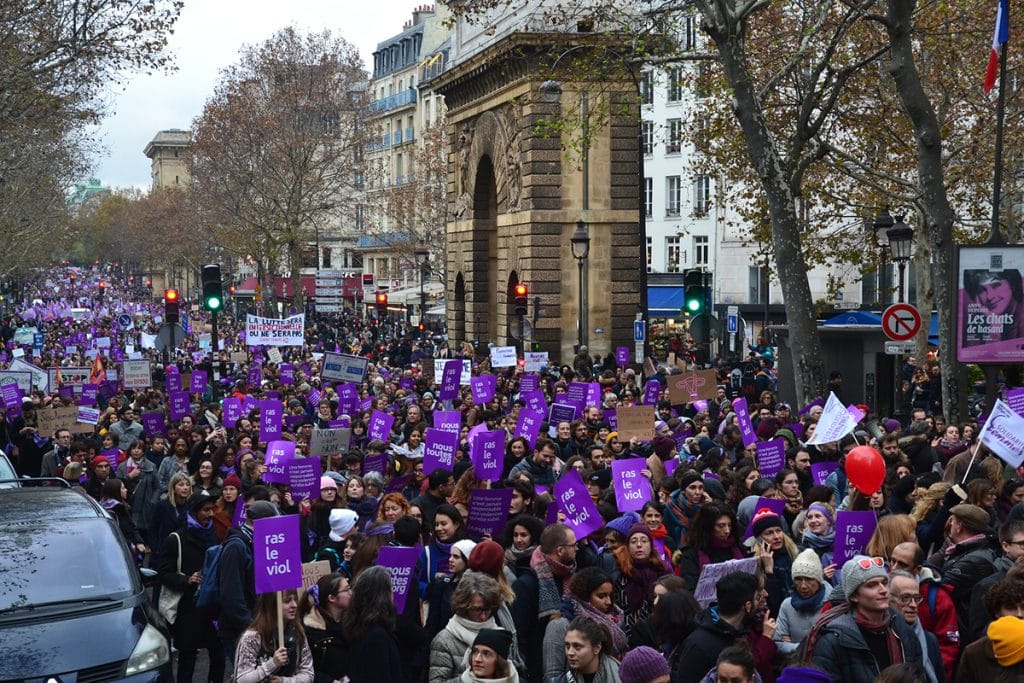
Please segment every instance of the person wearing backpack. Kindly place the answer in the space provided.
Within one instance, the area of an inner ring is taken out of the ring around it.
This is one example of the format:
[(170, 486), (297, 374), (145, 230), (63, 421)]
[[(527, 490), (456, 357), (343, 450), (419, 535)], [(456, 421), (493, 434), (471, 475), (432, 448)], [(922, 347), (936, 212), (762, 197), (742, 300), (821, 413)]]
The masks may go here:
[(218, 624), (218, 635), (223, 646), (224, 656), (230, 669), (234, 670), (234, 658), (238, 639), (251, 622), (256, 601), (253, 559), (253, 521), (279, 515), (276, 505), (268, 501), (255, 501), (249, 504), (245, 522), (240, 526), (230, 529), (223, 543), (218, 562), (217, 580), (219, 589), (220, 609)]
[(192, 682), (198, 649), (207, 649), (210, 661), (208, 679), (210, 683), (222, 683), (224, 676), (224, 656), (213, 623), (215, 612), (211, 607), (201, 607), (196, 604), (196, 593), (203, 580), (202, 570), (207, 549), (219, 544), (212, 523), (215, 498), (200, 490), (188, 500), (185, 526), (168, 535), (161, 549), (159, 571), (160, 580), (165, 589), (181, 593), (171, 631), (174, 644), (178, 651), (177, 682), (182, 683)]

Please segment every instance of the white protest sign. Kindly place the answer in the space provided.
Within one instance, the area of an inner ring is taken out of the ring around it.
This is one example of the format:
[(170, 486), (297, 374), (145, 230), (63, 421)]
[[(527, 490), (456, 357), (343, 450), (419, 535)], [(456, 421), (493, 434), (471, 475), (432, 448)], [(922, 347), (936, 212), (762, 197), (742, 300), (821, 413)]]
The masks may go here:
[(524, 372), (538, 372), (543, 370), (547, 365), (549, 360), (548, 356), (548, 352), (526, 352), (524, 355)]
[(9, 383), (16, 383), (24, 395), (30, 394), (32, 390), (32, 373), (26, 372), (0, 371), (0, 386)]
[(91, 408), (83, 406), (79, 406), (77, 413), (77, 422), (83, 424), (96, 425), (99, 421), (101, 411), (97, 408)]
[(304, 342), (304, 314), (299, 314), (285, 319), (267, 318), (251, 315), (246, 315), (246, 326), (245, 341), (248, 346), (302, 346)]
[(123, 362), (123, 385), (126, 390), (144, 389), (150, 387), (152, 383), (151, 376), (151, 368), (149, 360), (128, 360)]
[(693, 594), (698, 603), (705, 609), (717, 599), (716, 586), (719, 580), (726, 575), (738, 572), (755, 573), (757, 566), (757, 558), (746, 558), (737, 560), (730, 560), (725, 562), (705, 565), (701, 571), (697, 586)]
[(32, 383), (33, 387), (49, 393), (49, 387), (50, 383), (48, 373), (40, 368), (29, 363), (20, 358), (17, 358), (9, 364), (8, 370), (16, 372), (29, 372), (32, 377)]
[(811, 445), (834, 442), (838, 441), (856, 427), (857, 422), (840, 400), (831, 391), (813, 434), (807, 443)]
[(311, 456), (317, 456), (328, 455), (336, 453), (343, 453), (348, 451), (351, 438), (351, 428), (337, 428), (335, 429), (314, 429), (309, 446), (309, 452)]
[[(462, 360), (462, 370), (460, 376), (460, 385), (466, 386), (470, 384), (470, 379), (472, 371), (472, 363), (469, 359)], [(444, 366), (450, 359), (434, 359), (434, 367), (435, 383), (440, 385), (442, 381)]]
[(364, 381), (367, 370), (369, 359), (362, 357), (330, 352), (326, 352), (323, 357), (321, 376), (324, 379), (340, 382), (352, 382), (358, 384)]
[(271, 363), (278, 364), (282, 363), (283, 359), (282, 355), (280, 351), (277, 347), (270, 347), (267, 351), (267, 355), (268, 359)]
[(490, 352), (491, 366), (496, 368), (501, 367), (512, 367), (516, 365), (517, 357), (516, 348), (513, 346), (495, 346), (490, 348)]

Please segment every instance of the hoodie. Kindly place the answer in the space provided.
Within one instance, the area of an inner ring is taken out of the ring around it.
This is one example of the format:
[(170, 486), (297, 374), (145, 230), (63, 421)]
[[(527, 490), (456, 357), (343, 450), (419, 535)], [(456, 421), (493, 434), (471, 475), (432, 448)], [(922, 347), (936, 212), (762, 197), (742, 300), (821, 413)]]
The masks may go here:
[(726, 648), (747, 637), (748, 631), (744, 628), (738, 629), (719, 617), (716, 603), (699, 614), (695, 620), (696, 628), (682, 643), (680, 655), (677, 660), (682, 665), (672, 672), (671, 683), (699, 683), (716, 665), (718, 655)]

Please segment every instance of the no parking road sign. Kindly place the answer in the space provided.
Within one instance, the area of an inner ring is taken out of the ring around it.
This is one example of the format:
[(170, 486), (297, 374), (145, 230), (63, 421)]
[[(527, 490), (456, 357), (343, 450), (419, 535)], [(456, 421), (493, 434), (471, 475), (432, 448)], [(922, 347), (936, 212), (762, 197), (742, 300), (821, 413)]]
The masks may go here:
[(922, 321), (919, 311), (912, 304), (898, 303), (890, 306), (884, 311), (881, 320), (882, 328), (887, 337), (895, 341), (906, 341), (911, 339), (917, 334), (921, 327)]

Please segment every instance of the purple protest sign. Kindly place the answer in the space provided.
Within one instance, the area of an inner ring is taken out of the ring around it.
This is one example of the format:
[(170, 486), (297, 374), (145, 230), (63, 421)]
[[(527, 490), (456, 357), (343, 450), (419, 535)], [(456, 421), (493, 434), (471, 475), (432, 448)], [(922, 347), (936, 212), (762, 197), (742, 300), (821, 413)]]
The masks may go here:
[(757, 452), (756, 456), (759, 474), (764, 478), (772, 478), (785, 467), (785, 441), (783, 437), (779, 437), (769, 441), (756, 443)]
[(183, 391), (173, 391), (168, 393), (169, 407), (169, 416), (172, 421), (176, 421), (181, 419), (189, 413), (190, 406), (188, 393)]
[(293, 364), (281, 364), (279, 367), (281, 384), (290, 385), (294, 384), (295, 374), (295, 369)]
[(674, 458), (664, 462), (666, 472), (666, 476), (671, 477), (682, 462), (678, 458)]
[(575, 468), (571, 468), (569, 472), (565, 473), (554, 486), (553, 494), (559, 508), (566, 516), (565, 523), (575, 532), (577, 539), (581, 540), (603, 526), (603, 522), (594, 502), (590, 497), (579, 473)]
[(16, 382), (10, 382), (0, 386), (0, 390), (5, 406), (10, 407), (20, 407), (22, 403), (23, 395), (22, 391)]
[(616, 363), (618, 367), (628, 366), (630, 362), (629, 360), (630, 356), (629, 349), (628, 347), (618, 346), (615, 351)]
[(1011, 389), (1006, 392), (1006, 402), (1011, 409), (1017, 414), (1024, 417), (1024, 388), (1017, 388), (1015, 389)]
[(293, 500), (298, 501), (306, 499), (315, 500), (319, 497), (321, 472), (320, 460), (317, 456), (307, 458), (296, 458), (289, 460), (286, 464), (287, 481)]
[(612, 461), (612, 482), (615, 494), (617, 507), (620, 512), (640, 510), (647, 501), (651, 500), (652, 493), (650, 483), (642, 473), (643, 470), (647, 469), (646, 460), (642, 458), (631, 458)]
[(166, 375), (165, 385), (168, 392), (179, 391), (181, 390), (181, 376), (176, 366), (171, 366)]
[(256, 594), (260, 594), (296, 588), (302, 586), (302, 574), (300, 540), (300, 521), (298, 515), (288, 515), (253, 520), (253, 562)]
[(425, 433), (423, 467), (424, 474), (428, 475), (435, 470), (440, 469), (452, 470), (454, 466), (454, 457), (459, 435), (458, 433), (445, 432), (435, 428), (428, 428)]
[(146, 412), (141, 414), (141, 420), (146, 434), (150, 436), (161, 435), (165, 435), (165, 423), (163, 414), (157, 410), (152, 412)]
[(223, 414), (222, 421), (224, 425), (229, 428), (235, 427), (242, 414), (242, 410), (241, 399), (230, 397), (223, 400)]
[(651, 379), (645, 385), (644, 393), (642, 398), (641, 405), (656, 405), (661, 389), (661, 384), (656, 380)]
[(411, 392), (415, 390), (415, 380), (409, 377), (403, 377), (399, 379), (398, 388), (402, 390)]
[(262, 478), (266, 483), (288, 484), (287, 465), (294, 457), (295, 451), (295, 442), (276, 440), (268, 444), (265, 460), (266, 470)]
[(476, 476), (482, 480), (496, 481), (501, 478), (505, 445), (505, 430), (500, 430), (479, 432), (470, 444), (470, 456)]
[(354, 384), (348, 383), (344, 383), (336, 386), (336, 390), (339, 398), (339, 411), (345, 413), (350, 413), (354, 411), (358, 404), (359, 400), (357, 388)]
[(262, 382), (262, 367), (259, 365), (254, 365), (249, 368), (247, 375), (247, 385), (251, 388), (257, 388), (261, 386)]
[(561, 422), (571, 422), (576, 419), (577, 410), (576, 406), (556, 403), (551, 406), (549, 414), (549, 425), (556, 427)]
[(297, 415), (284, 415), (284, 425), (290, 432), (294, 432), (301, 423), (307, 419), (307, 416), (303, 414)]
[(461, 430), (461, 425), (462, 413), (459, 411), (449, 411), (435, 410), (433, 414), (433, 424), (434, 428), (447, 432), (459, 434)]
[(203, 394), (206, 389), (208, 377), (208, 372), (205, 370), (193, 370), (190, 380), (189, 394)]
[(834, 561), (838, 570), (842, 569), (843, 564), (857, 554), (863, 554), (874, 532), (877, 523), (874, 511), (850, 511), (842, 510), (836, 513), (835, 528)]
[(603, 416), (605, 421), (613, 431), (617, 431), (618, 427), (617, 413), (615, 408), (609, 409), (603, 409)]
[[(781, 518), (785, 509), (786, 500), (770, 498), (759, 497), (754, 508), (754, 513), (766, 507), (776, 514)], [(754, 514), (753, 513), (743, 536), (743, 541), (753, 536), (752, 527)]]
[(120, 455), (121, 451), (117, 447), (109, 449), (105, 449), (100, 452), (100, 455), (107, 457), (111, 466), (111, 471), (115, 473), (120, 462)]
[(79, 401), (79, 405), (86, 406), (96, 406), (98, 390), (99, 389), (98, 385), (88, 383), (83, 385), (82, 386), (82, 393)]
[(58, 394), (60, 398), (65, 399), (74, 399), (74, 390), (72, 386), (68, 385), (63, 385), (58, 388)]
[(311, 388), (307, 393), (305, 398), (308, 404), (312, 406), (316, 406), (322, 398), (321, 392), (314, 388)]
[(408, 474), (393, 478), (387, 485), (385, 489), (385, 493), (396, 492), (401, 492), (407, 486), (408, 486), (412, 479), (412, 475)]
[(520, 398), (529, 409), (542, 412), (546, 411), (547, 405), (543, 392), (539, 390), (534, 390), (520, 393)]
[(363, 460), (362, 467), (363, 476), (370, 472), (376, 472), (385, 475), (388, 462), (387, 453), (372, 453), (366, 455)]
[(825, 403), (824, 399), (819, 397), (815, 399), (803, 407), (799, 410), (798, 415), (801, 416), (808, 414), (812, 408), (817, 407), (824, 407)]
[(586, 407), (594, 406), (598, 407), (602, 404), (600, 384), (596, 382), (587, 383)]
[(387, 569), (391, 576), (393, 601), (398, 614), (403, 613), (412, 582), (416, 579), (414, 571), (419, 557), (419, 549), (414, 547), (383, 546), (378, 552), (376, 564)]
[(259, 441), (268, 442), (280, 438), (282, 431), (282, 407), (280, 402), (275, 400), (261, 400), (258, 402), (260, 411), (259, 422)]
[(515, 438), (521, 436), (527, 439), (530, 447), (532, 449), (540, 432), (541, 424), (546, 414), (542, 411), (537, 411), (526, 408), (521, 408), (514, 433)]
[(468, 516), (466, 522), (467, 529), (473, 537), (478, 539), (487, 535), (496, 538), (500, 537), (508, 520), (510, 504), (513, 494), (513, 489), (478, 489), (473, 490), (469, 505)]
[(259, 406), (259, 401), (253, 396), (249, 395), (245, 395), (242, 400), (242, 407), (243, 415), (247, 416), (251, 414), (252, 411), (256, 410)]
[(459, 382), (462, 370), (462, 360), (450, 360), (445, 363), (442, 373), (441, 382), (438, 392), (438, 398), (441, 400), (451, 400), (458, 397), (459, 389)]
[(369, 440), (380, 440), (386, 443), (389, 441), (391, 429), (395, 419), (392, 415), (378, 410), (374, 410), (371, 417), (367, 432)]
[(824, 485), (827, 479), (838, 467), (838, 463), (829, 461), (811, 464), (810, 469), (811, 475), (815, 485)]
[(571, 382), (567, 388), (566, 392), (567, 396), (567, 401), (579, 406), (581, 410), (585, 408), (589, 387), (588, 383), (580, 382)]
[(708, 400), (701, 399), (693, 401), (694, 409), (699, 412), (707, 412), (709, 407)]
[(485, 374), (486, 375), (475, 376), (470, 378), (470, 385), (473, 401), (477, 404), (482, 404), (491, 401), (495, 396), (497, 378), (493, 375)]
[(520, 392), (537, 390), (539, 387), (539, 377), (535, 374), (525, 374), (520, 379), (519, 386)]
[(794, 435), (798, 440), (802, 439), (804, 431), (804, 427), (803, 423), (799, 422), (789, 423), (789, 428), (793, 431)]
[(737, 424), (740, 430), (744, 446), (748, 447), (757, 441), (757, 438), (751, 420), (747, 402), (745, 397), (740, 397), (733, 400), (732, 404), (737, 416)]

